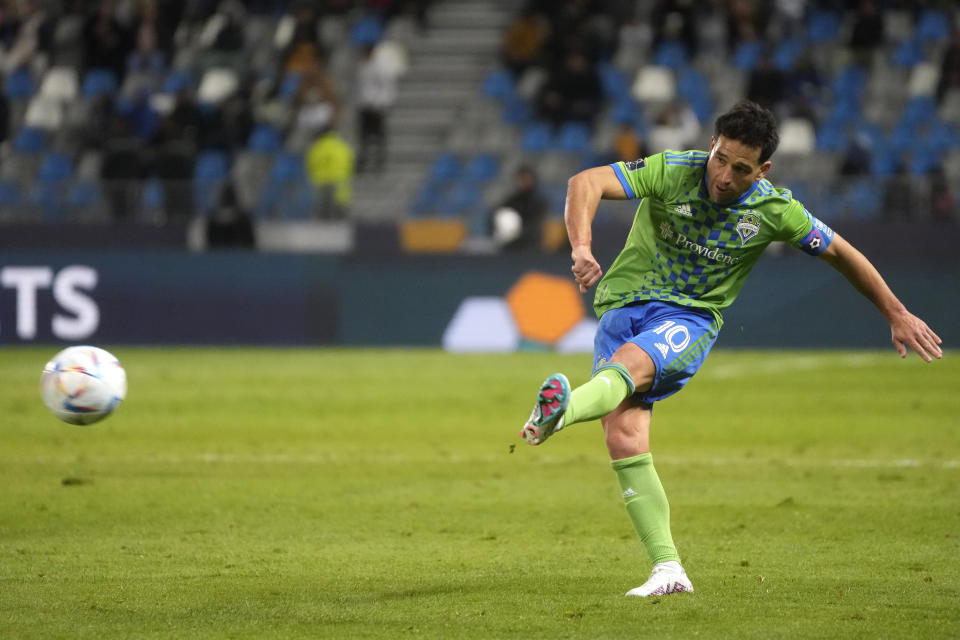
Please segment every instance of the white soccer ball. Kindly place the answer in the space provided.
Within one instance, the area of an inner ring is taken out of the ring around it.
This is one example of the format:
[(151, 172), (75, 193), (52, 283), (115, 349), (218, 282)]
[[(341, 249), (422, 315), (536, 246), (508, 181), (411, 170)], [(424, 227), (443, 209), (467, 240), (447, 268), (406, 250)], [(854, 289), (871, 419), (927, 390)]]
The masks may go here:
[(118, 359), (105, 350), (91, 346), (71, 346), (57, 353), (45, 366), (41, 378), (42, 399), (47, 408), (58, 418), (68, 423), (78, 425), (88, 425), (101, 420), (112, 413), (125, 397), (127, 389), (126, 373)]

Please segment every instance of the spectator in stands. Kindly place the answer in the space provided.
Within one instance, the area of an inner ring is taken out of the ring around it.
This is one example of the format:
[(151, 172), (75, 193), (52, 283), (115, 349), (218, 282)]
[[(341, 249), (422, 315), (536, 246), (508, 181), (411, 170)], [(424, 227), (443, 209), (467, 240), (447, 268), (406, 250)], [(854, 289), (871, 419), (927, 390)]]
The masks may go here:
[[(106, 131), (106, 139), (102, 143), (102, 161), (100, 169), (103, 190), (110, 217), (115, 221), (123, 221), (132, 219), (138, 210), (139, 202), (138, 196), (140, 184), (146, 173), (144, 161), (142, 141), (135, 136), (128, 121), (115, 111), (108, 115), (108, 128), (97, 130), (101, 136)], [(105, 98), (108, 107), (110, 102)]]
[(283, 51), (282, 56), (284, 70), (289, 73), (307, 73), (324, 60), (326, 56), (319, 39), (317, 26), (318, 20), (314, 9), (308, 5), (304, 4), (297, 9), (292, 19), (292, 24), (288, 16), (286, 24), (289, 33), (278, 32), (278, 44)]
[(938, 104), (942, 103), (945, 96), (952, 89), (960, 89), (960, 26), (953, 28), (950, 42), (943, 54), (940, 67), (940, 75), (936, 91), (936, 96)]
[(229, 96), (215, 108), (210, 116), (209, 129), (208, 135), (204, 136), (204, 146), (216, 147), (229, 152), (237, 152), (244, 147), (254, 126), (254, 119), (252, 105), (253, 77), (246, 74), (241, 81), (236, 92)]
[(511, 21), (503, 35), (500, 48), (500, 56), (502, 64), (511, 72), (515, 79), (520, 77), (530, 67), (540, 63), (542, 54), (549, 35), (549, 23), (542, 13), (529, 6)]
[(306, 155), (306, 163), (307, 175), (315, 190), (317, 197), (317, 216), (323, 219), (340, 219), (346, 216), (352, 197), (352, 182), (355, 170), (353, 148), (330, 126), (318, 137), (309, 148)]
[(703, 9), (692, 0), (657, 0), (653, 8), (650, 19), (653, 27), (654, 37), (653, 46), (655, 50), (666, 40), (675, 40), (683, 43), (688, 53), (691, 57), (695, 56), (699, 47), (699, 35), (696, 26), (698, 15)]
[(938, 166), (929, 174), (930, 186), (930, 208), (931, 217), (934, 221), (943, 222), (955, 222), (956, 218), (954, 200), (954, 196), (952, 192), (950, 184), (942, 168)]
[(612, 141), (612, 156), (610, 162), (624, 161), (625, 162), (631, 161), (646, 157), (649, 153), (645, 140), (640, 135), (636, 128), (631, 123), (621, 123)]
[[(542, 225), (547, 213), (547, 202), (539, 190), (537, 175), (530, 166), (524, 165), (516, 170), (514, 190), (500, 203), (493, 210), (490, 221), (490, 231), (494, 238), (503, 240), (502, 248), (506, 250), (520, 250), (539, 249), (542, 245)], [(509, 234), (501, 235), (503, 229), (509, 229)], [(519, 221), (519, 230), (516, 226)]]
[(397, 91), (395, 72), (385, 63), (376, 57), (374, 46), (366, 46), (363, 59), (358, 68), (357, 79), (358, 136), (359, 142), (357, 165), (357, 171), (362, 172), (370, 168), (382, 172), (386, 159), (387, 137), (386, 122), (387, 112), (396, 100)]
[(13, 34), (7, 54), (3, 57), (3, 64), (7, 73), (19, 68), (30, 66), (38, 55), (49, 52), (52, 40), (54, 23), (46, 14), (39, 2), (32, 1), (27, 3), (26, 7), (18, 18), (13, 19), (5, 31), (8, 38)]
[(592, 125), (595, 117), (601, 109), (603, 102), (603, 91), (600, 77), (595, 67), (583, 52), (575, 49), (565, 55), (562, 65), (551, 72), (541, 90), (537, 100), (538, 114), (557, 128), (568, 121), (577, 121)]
[(125, 73), (125, 65), (129, 54), (133, 48), (131, 33), (116, 19), (114, 2), (110, 0), (101, 0), (96, 11), (88, 19), (84, 29), (84, 61), (86, 69), (101, 68), (111, 69), (118, 85), (122, 84)]
[(868, 69), (872, 66), (873, 54), (884, 42), (884, 24), (883, 17), (879, 11), (874, 0), (860, 0), (849, 42), (849, 46), (853, 52), (856, 63)]
[(659, 115), (654, 126), (651, 130), (649, 136), (651, 150), (656, 153), (669, 149), (678, 150), (688, 148), (700, 134), (700, 123), (689, 105), (681, 100), (676, 100), (664, 106)]
[(251, 215), (240, 203), (235, 186), (232, 182), (228, 181), (222, 186), (212, 210), (207, 217), (205, 229), (207, 245), (208, 249), (251, 249), (255, 247), (255, 233), (253, 221)]
[(821, 110), (830, 100), (830, 92), (825, 76), (816, 65), (811, 55), (807, 51), (798, 57), (787, 79), (789, 109), (792, 116), (806, 119), (816, 126), (820, 119), (819, 115)]
[(317, 136), (335, 126), (340, 106), (335, 86), (332, 78), (323, 65), (316, 63), (305, 73), (300, 81), (294, 101), (295, 116), (294, 129), (292, 136), (293, 146), (301, 149)]
[(756, 67), (750, 72), (746, 93), (746, 98), (763, 106), (781, 116), (781, 106), (786, 97), (786, 83), (785, 74), (775, 66), (769, 55), (763, 55), (758, 59)]
[(765, 20), (767, 13), (761, 10), (757, 0), (730, 0), (727, 4), (727, 33), (728, 49), (731, 54), (735, 52), (740, 43), (762, 40), (766, 25)]

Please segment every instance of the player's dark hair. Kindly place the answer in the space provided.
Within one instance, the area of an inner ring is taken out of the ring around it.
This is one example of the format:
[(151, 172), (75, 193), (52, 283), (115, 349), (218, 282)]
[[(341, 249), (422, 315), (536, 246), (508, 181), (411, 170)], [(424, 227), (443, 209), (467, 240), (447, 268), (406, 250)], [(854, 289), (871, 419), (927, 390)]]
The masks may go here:
[(752, 101), (740, 101), (716, 119), (714, 137), (720, 136), (737, 141), (744, 145), (762, 150), (758, 161), (762, 164), (770, 158), (779, 144), (779, 137), (777, 124), (775, 116), (766, 108)]

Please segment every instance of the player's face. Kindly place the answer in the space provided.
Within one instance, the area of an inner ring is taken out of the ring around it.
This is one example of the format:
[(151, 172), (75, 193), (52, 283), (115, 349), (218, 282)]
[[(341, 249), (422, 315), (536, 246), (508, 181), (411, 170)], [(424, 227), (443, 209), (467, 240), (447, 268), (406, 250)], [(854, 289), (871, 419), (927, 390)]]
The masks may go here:
[(770, 160), (761, 164), (759, 160), (761, 149), (745, 145), (737, 141), (720, 136), (712, 138), (707, 165), (707, 181), (710, 201), (724, 206), (738, 200), (757, 181), (765, 176), (771, 165)]

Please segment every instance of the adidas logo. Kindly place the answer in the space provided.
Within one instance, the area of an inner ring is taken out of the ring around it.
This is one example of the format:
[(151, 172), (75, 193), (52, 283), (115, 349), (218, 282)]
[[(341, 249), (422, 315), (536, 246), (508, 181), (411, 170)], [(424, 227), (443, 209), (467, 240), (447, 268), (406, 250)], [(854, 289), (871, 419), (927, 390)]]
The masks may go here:
[(634, 496), (638, 495), (637, 494), (632, 488), (628, 488), (621, 496), (625, 499)]
[(668, 353), (669, 347), (666, 345), (662, 343), (655, 343), (655, 347), (661, 352), (662, 356), (662, 357), (666, 358)]
[(675, 212), (679, 215), (686, 217), (693, 217), (693, 213), (691, 207), (689, 203), (680, 203), (675, 208)]

